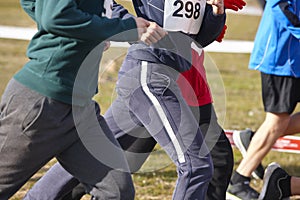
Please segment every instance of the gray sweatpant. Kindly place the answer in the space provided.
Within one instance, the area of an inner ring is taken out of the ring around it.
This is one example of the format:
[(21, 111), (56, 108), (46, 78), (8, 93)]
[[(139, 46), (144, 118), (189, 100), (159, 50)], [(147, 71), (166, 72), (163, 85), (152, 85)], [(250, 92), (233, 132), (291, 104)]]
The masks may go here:
[[(207, 189), (212, 176), (212, 161), (207, 146), (204, 144), (201, 132), (193, 114), (181, 96), (180, 90), (177, 86), (176, 81), (178, 73), (167, 66), (126, 58), (119, 73), (120, 76), (117, 83), (117, 91), (118, 95), (116, 99), (105, 114), (105, 118), (109, 126), (116, 138), (120, 139), (132, 136), (139, 139), (150, 139), (150, 151), (154, 146), (152, 138), (159, 143), (169, 156), (177, 167), (178, 177), (175, 190), (173, 194), (173, 200), (204, 200), (207, 193)], [(65, 192), (69, 192), (74, 180), (59, 164), (55, 164), (47, 173), (29, 192), (28, 195), (41, 195), (45, 199), (58, 199), (64, 196), (58, 193)], [(126, 155), (132, 170), (137, 170), (149, 155), (145, 149), (149, 149), (147, 140), (145, 140), (144, 149), (134, 145), (135, 141), (123, 142), (124, 149), (129, 148)], [(110, 183), (108, 179), (102, 182), (102, 187), (110, 190)], [(46, 185), (53, 185), (50, 191), (44, 189)], [(119, 179), (116, 175), (114, 182)], [(60, 179), (57, 174), (61, 175)], [(150, 133), (151, 137), (147, 134)]]
[[(62, 103), (41, 95), (23, 86), (23, 85), (12, 79), (9, 83), (2, 97), (0, 107), (0, 200), (8, 199), (34, 174), (50, 160), (55, 157), (68, 172), (85, 184), (89, 192), (96, 199), (103, 199), (104, 195), (110, 199), (134, 199), (134, 189), (126, 161), (121, 149), (111, 132), (102, 116), (95, 112), (95, 105), (92, 100), (90, 104), (81, 107)], [(102, 180), (115, 175), (119, 176), (118, 182), (112, 182), (110, 186), (114, 189), (109, 194), (103, 195), (104, 191), (100, 183)]]

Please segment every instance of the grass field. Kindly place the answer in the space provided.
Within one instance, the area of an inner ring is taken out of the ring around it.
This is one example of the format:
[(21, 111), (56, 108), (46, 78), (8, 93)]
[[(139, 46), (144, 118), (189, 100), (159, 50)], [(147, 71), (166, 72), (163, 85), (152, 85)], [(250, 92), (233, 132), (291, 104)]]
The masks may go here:
[[(258, 72), (248, 70), (247, 66), (250, 54), (206, 53), (205, 64), (210, 78), (217, 110), (220, 122), (225, 129), (243, 129), (247, 127), (256, 130), (264, 118), (264, 114), (261, 100), (260, 87), (260, 76)], [(176, 179), (176, 173), (175, 168), (161, 151), (157, 151), (156, 156), (151, 156), (149, 161), (145, 165), (140, 173), (133, 175), (134, 182), (136, 187), (137, 200), (170, 200)], [(0, 95), (1, 95), (8, 81), (17, 70), (20, 69), (27, 59), (25, 54), (28, 41), (21, 41), (4, 39), (0, 39)], [(104, 54), (102, 65), (108, 67), (103, 69), (100, 74), (99, 85), (100, 91), (96, 98), (99, 100), (103, 112), (108, 108), (115, 95), (114, 90), (114, 86), (116, 79), (116, 74), (121, 61), (126, 50), (118, 48), (111, 48)], [(224, 39), (253, 40), (256, 32), (260, 17), (256, 16), (233, 15), (229, 14), (227, 17), (228, 30)], [(20, 26), (33, 27), (34, 25), (31, 21), (20, 8), (18, 0), (0, 0), (0, 25)], [(278, 162), (291, 174), (300, 176), (300, 156), (295, 154), (286, 153), (270, 152), (263, 161), (264, 166), (273, 161)], [(32, 185), (56, 160), (52, 160), (31, 179), (12, 199), (19, 200)], [(241, 157), (240, 153), (234, 149), (235, 155), (235, 167), (239, 164)], [(261, 186), (261, 181), (255, 181), (251, 184), (258, 190)], [(249, 0), (248, 5), (256, 5), (255, 0)]]

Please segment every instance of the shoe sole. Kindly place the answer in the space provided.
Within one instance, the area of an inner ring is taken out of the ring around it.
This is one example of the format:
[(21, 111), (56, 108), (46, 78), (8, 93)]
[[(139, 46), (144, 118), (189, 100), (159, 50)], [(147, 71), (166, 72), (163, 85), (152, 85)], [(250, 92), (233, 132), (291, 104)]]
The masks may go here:
[[(240, 131), (233, 131), (233, 135), (232, 135), (234, 143), (241, 153), (243, 157), (245, 157), (247, 152), (247, 148), (246, 150), (241, 140), (241, 138), (240, 136), (239, 138), (240, 134), (239, 135)], [(255, 172), (254, 170), (251, 174), (255, 179), (261, 179)]]
[[(277, 163), (274, 162), (270, 164), (269, 165), (266, 169), (264, 177), (264, 182), (263, 187), (261, 191), (260, 195), (258, 199), (261, 200), (263, 200), (266, 194), (268, 183), (269, 185), (269, 181), (271, 176), (276, 169), (280, 167), (281, 166)], [(291, 198), (287, 197), (282, 200), (288, 200)]]
[(242, 200), (241, 198), (234, 196), (236, 195), (231, 194), (228, 192), (226, 192), (226, 200)]

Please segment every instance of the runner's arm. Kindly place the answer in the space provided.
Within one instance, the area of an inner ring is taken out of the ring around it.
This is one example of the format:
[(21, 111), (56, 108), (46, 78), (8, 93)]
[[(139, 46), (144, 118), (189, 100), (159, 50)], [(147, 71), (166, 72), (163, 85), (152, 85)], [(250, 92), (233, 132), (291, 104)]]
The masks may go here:
[(207, 46), (208, 45), (214, 41), (219, 35), (222, 31), (225, 24), (226, 19), (226, 15), (224, 11), (224, 13), (219, 15), (215, 15), (213, 12), (212, 6), (210, 5), (206, 5), (205, 15), (204, 16), (202, 25), (199, 32), (196, 37), (196, 41), (203, 47)]
[(274, 5), (273, 6), (273, 12), (276, 17), (276, 19), (281, 26), (286, 27), (284, 28), (291, 32), (292, 35), (298, 39), (300, 39), (300, 22), (299, 15), (297, 15), (295, 10), (292, 6), (292, 5), (287, 2), (289, 1), (280, 1), (280, 2)]

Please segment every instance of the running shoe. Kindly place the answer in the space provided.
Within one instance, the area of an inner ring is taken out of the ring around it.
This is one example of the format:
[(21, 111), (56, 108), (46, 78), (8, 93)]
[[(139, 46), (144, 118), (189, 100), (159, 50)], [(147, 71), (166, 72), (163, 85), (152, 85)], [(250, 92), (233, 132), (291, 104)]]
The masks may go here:
[[(244, 156), (245, 156), (251, 140), (254, 133), (251, 129), (244, 129), (246, 130), (238, 131), (234, 131), (233, 134), (233, 140), (236, 146), (239, 150), (244, 158)], [(256, 169), (252, 172), (252, 176), (256, 179), (263, 179), (264, 175), (264, 168), (261, 163), (260, 163)]]
[(248, 181), (243, 181), (245, 182), (240, 182), (235, 184), (231, 184), (230, 182), (228, 189), (227, 190), (227, 195), (229, 199), (234, 200), (257, 200), (259, 196), (259, 193), (250, 186), (250, 182)]
[(281, 168), (279, 164), (275, 163), (271, 163), (266, 169), (265, 175), (263, 181), (263, 185), (262, 190), (259, 197), (260, 200), (289, 200), (289, 194), (285, 194), (286, 192), (285, 191), (289, 190), (289, 188), (285, 188), (285, 190), (282, 188), (285, 187), (290, 187), (290, 184), (286, 184), (286, 182), (289, 182), (290, 177), (288, 173)]

